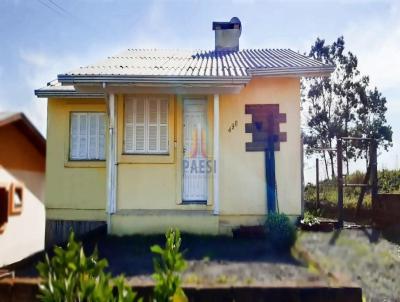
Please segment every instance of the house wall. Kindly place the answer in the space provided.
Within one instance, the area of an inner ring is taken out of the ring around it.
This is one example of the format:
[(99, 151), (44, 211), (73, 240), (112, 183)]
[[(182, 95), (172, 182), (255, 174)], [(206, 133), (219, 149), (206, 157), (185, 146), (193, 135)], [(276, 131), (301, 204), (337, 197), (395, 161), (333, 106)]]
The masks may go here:
[[(23, 204), (21, 213), (16, 215), (11, 215), (8, 217), (8, 221), (4, 226), (3, 232), (0, 235), (0, 267), (19, 261), (27, 257), (44, 249), (45, 229), (45, 209), (43, 204), (25, 185), (23, 196)], [(20, 181), (7, 171), (7, 170), (0, 166), (0, 186), (7, 188), (9, 187), (11, 183), (19, 183)]]
[[(169, 155), (128, 155), (123, 152), (124, 122), (123, 95), (119, 95), (118, 100), (118, 168), (117, 211), (147, 209), (161, 209), (174, 210), (181, 209), (202, 210), (207, 209), (211, 210), (212, 201), (212, 197), (208, 200), (208, 206), (182, 205), (182, 152), (182, 129), (183, 97), (171, 95), (169, 102)], [(212, 108), (212, 98), (205, 96), (195, 96), (205, 100), (208, 104), (208, 120), (213, 121)], [(212, 181), (210, 179), (209, 186), (209, 196), (212, 196)], [(208, 153), (212, 154), (212, 144), (208, 143)], [(208, 141), (212, 143), (212, 136), (209, 135)], [(212, 122), (208, 133), (212, 133)]]
[[(287, 141), (280, 144), (280, 151), (276, 152), (276, 173), (279, 207), (281, 211), (290, 215), (301, 215), (300, 108), (300, 84), (298, 78), (254, 78), (238, 95), (220, 95), (220, 216), (212, 216), (213, 202), (213, 174), (209, 179), (208, 205), (183, 205), (181, 201), (182, 191), (182, 116), (184, 95), (170, 95), (169, 131), (170, 155), (128, 155), (123, 153), (124, 123), (123, 94), (118, 94), (116, 99), (118, 120), (117, 133), (118, 142), (117, 189), (117, 213), (112, 216), (112, 232), (118, 234), (134, 232), (161, 232), (167, 221), (175, 221), (177, 226), (195, 232), (201, 232), (205, 230), (209, 233), (224, 232), (234, 225), (258, 223), (262, 221), (266, 212), (264, 152), (246, 152), (245, 144), (252, 140), (251, 134), (245, 134), (245, 124), (251, 122), (251, 116), (245, 114), (245, 104), (279, 104), (279, 111), (287, 115), (287, 122), (280, 125), (280, 132), (287, 132)], [(68, 162), (69, 130), (69, 115), (71, 111), (106, 111), (104, 100), (68, 100), (50, 99), (48, 107), (48, 141), (46, 206), (48, 210), (47, 217), (53, 219), (92, 220), (105, 219), (106, 191), (106, 171), (104, 162)], [(208, 154), (212, 159), (213, 141), (213, 96), (202, 96), (208, 101)], [(229, 126), (237, 120), (237, 127), (229, 132)], [(203, 227), (201, 221), (209, 225)]]
[(2, 143), (0, 147), (0, 164), (10, 172), (15, 177), (25, 184), (39, 200), (44, 200), (45, 174), (45, 157), (29, 140), (19, 129), (12, 124), (6, 126), (0, 127), (0, 140)]
[[(279, 104), (280, 113), (285, 113), (288, 120), (280, 125), (280, 132), (287, 132), (287, 141), (281, 143), (280, 151), (276, 152), (276, 175), (279, 207), (280, 211), (292, 216), (301, 215), (301, 161), (300, 128), (300, 84), (298, 78), (259, 78), (252, 80), (238, 95), (220, 95), (220, 217), (215, 232), (229, 232), (231, 227), (235, 225), (262, 223), (266, 209), (266, 196), (264, 152), (246, 152), (245, 144), (253, 139), (251, 135), (244, 132), (245, 124), (251, 122), (251, 115), (245, 115), (245, 104)], [(210, 176), (208, 205), (182, 205), (182, 189), (182, 107), (184, 96), (170, 97), (170, 156), (151, 156), (123, 155), (123, 95), (118, 98), (118, 117), (119, 121), (118, 134), (119, 149), (117, 215), (113, 215), (113, 232), (118, 233), (161, 231), (162, 221), (175, 221), (176, 225), (194, 232), (201, 232), (201, 224), (197, 229), (194, 225), (197, 217), (193, 211), (206, 210), (205, 215), (211, 215), (213, 206), (213, 175)], [(209, 108), (208, 154), (212, 157), (213, 109), (213, 96), (208, 96)], [(140, 211), (144, 209), (150, 210), (163, 209), (167, 211), (157, 214)], [(184, 218), (176, 213), (180, 210), (188, 210)], [(229, 127), (237, 120), (237, 127), (229, 132)], [(214, 221), (208, 223), (215, 226)]]
[[(289, 215), (297, 216), (301, 214), (301, 172), (300, 87), (299, 78), (254, 78), (238, 95), (220, 95), (220, 137), (221, 141), (220, 150), (220, 210), (225, 223), (247, 224), (262, 220), (262, 214), (266, 212), (266, 192), (265, 175), (264, 152), (246, 152), (244, 143), (252, 141), (252, 135), (244, 132), (245, 124), (251, 122), (251, 115), (245, 115), (245, 104), (279, 104), (280, 113), (286, 113), (287, 122), (280, 124), (280, 132), (287, 132), (287, 142), (280, 142), (280, 151), (275, 152), (277, 189), (279, 210)], [(230, 132), (228, 130), (231, 124), (238, 120), (238, 126)], [(238, 213), (242, 217), (237, 217)]]
[(46, 209), (46, 218), (54, 220), (60, 219), (75, 220), (105, 220), (106, 196), (106, 166), (105, 161), (69, 161), (69, 147), (70, 113), (76, 111), (106, 112), (106, 107), (103, 99), (49, 99), (48, 106), (47, 144), (46, 187), (46, 195), (45, 199)]

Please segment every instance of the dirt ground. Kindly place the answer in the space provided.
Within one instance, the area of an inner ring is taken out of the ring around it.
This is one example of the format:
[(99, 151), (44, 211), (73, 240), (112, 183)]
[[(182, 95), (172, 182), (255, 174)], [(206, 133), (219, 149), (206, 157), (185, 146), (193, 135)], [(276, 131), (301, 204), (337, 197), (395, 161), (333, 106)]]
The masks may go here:
[[(188, 268), (183, 277), (184, 283), (201, 284), (243, 284), (281, 282), (288, 282), (299, 283), (309, 281), (321, 280), (325, 279), (310, 271), (308, 267), (297, 260), (289, 253), (276, 252), (264, 239), (234, 239), (230, 237), (218, 236), (197, 236), (184, 234), (182, 238), (182, 249), (188, 264)], [(107, 258), (110, 265), (110, 269), (113, 274), (118, 274), (122, 273), (132, 280), (141, 281), (150, 281), (153, 270), (152, 261), (152, 255), (149, 251), (151, 245), (156, 244), (164, 245), (164, 236), (130, 236), (128, 237), (106, 237), (97, 242), (100, 256)]]
[[(313, 271), (305, 264), (297, 260), (288, 252), (284, 253), (275, 251), (265, 239), (235, 239), (223, 236), (199, 236), (182, 234), (182, 248), (184, 256), (188, 263), (188, 268), (183, 277), (184, 283), (197, 284), (225, 284), (229, 285), (238, 284), (248, 285), (253, 284), (269, 284), (283, 282), (289, 284), (303, 284), (309, 282), (320, 282), (326, 284), (326, 278)], [(131, 282), (150, 282), (153, 271), (152, 254), (149, 248), (154, 244), (164, 245), (165, 236), (127, 236), (123, 237), (109, 236), (97, 236), (83, 242), (86, 253), (91, 253), (96, 245), (99, 252), (99, 256), (108, 260), (109, 264), (109, 271), (114, 275), (124, 274)], [(38, 275), (34, 267), (40, 258), (36, 257), (31, 263), (27, 263), (16, 270), (17, 276), (33, 276)]]
[[(400, 239), (396, 234), (385, 233), (372, 229), (364, 230), (346, 230), (327, 233), (301, 232), (295, 247), (307, 252), (319, 267), (317, 269), (303, 258), (297, 259), (289, 252), (285, 253), (275, 251), (265, 239), (237, 239), (221, 236), (199, 236), (183, 234), (182, 239), (182, 249), (189, 266), (183, 277), (185, 283), (196, 284), (208, 284), (247, 285), (284, 283), (289, 284), (306, 284), (310, 282), (321, 284), (333, 284), (336, 278), (343, 284), (359, 284), (362, 288), (366, 301), (400, 301)], [(132, 282), (150, 282), (153, 271), (152, 254), (149, 248), (154, 244), (164, 245), (165, 236), (134, 236), (120, 237), (103, 235), (86, 240), (84, 244), (86, 252), (93, 252), (94, 245), (98, 247), (100, 257), (108, 259), (109, 265), (109, 270), (113, 275), (123, 274)], [(39, 259), (19, 269), (15, 272), (20, 276), (31, 276), (36, 274), (34, 267)]]
[(326, 272), (331, 272), (338, 276), (349, 278), (361, 286), (367, 301), (400, 301), (400, 249), (398, 231), (394, 232), (383, 232), (372, 229), (367, 229), (363, 230), (344, 230), (331, 233), (319, 233), (303, 232), (299, 237), (298, 244), (309, 252), (313, 259), (317, 261)]

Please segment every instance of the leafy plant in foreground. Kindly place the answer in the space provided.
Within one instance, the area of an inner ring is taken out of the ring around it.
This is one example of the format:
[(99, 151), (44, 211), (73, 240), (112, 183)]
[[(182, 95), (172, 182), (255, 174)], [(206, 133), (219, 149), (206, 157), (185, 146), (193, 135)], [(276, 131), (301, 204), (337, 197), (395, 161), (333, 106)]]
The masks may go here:
[(181, 252), (180, 253), (181, 239), (179, 229), (169, 229), (165, 235), (166, 239), (165, 249), (157, 245), (151, 246), (151, 251), (159, 257), (153, 259), (155, 273), (153, 274), (153, 278), (156, 282), (154, 290), (154, 300), (158, 302), (177, 301), (182, 301), (180, 302), (188, 301), (181, 287), (181, 274), (186, 268), (186, 263)]
[(118, 302), (128, 302), (135, 301), (136, 295), (129, 286), (126, 285), (123, 277), (112, 278), (111, 274), (103, 272), (108, 265), (107, 260), (98, 258), (97, 249), (91, 256), (86, 256), (81, 244), (75, 240), (73, 231), (71, 232), (68, 243), (65, 249), (57, 246), (54, 249), (54, 256), (50, 259), (47, 254), (44, 262), (40, 262), (37, 266), (38, 271), (42, 281), (39, 291), (39, 299), (43, 302), (77, 302), (81, 301), (92, 302), (107, 302), (111, 301)]

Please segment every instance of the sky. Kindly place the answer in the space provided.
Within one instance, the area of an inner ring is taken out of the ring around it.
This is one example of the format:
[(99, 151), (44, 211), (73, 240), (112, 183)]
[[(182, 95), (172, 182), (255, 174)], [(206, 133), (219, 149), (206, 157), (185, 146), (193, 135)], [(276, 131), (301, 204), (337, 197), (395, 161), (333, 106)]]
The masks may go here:
[[(400, 168), (400, 99), (400, 1), (377, 1), (349, 0), (327, 1), (319, 0), (297, 1), (293, 0), (279, 1), (237, 0), (226, 1), (192, 0), (169, 1), (67, 0), (0, 0), (0, 111), (23, 111), (45, 136), (46, 130), (46, 100), (35, 98), (33, 90), (44, 86), (59, 74), (97, 61), (128, 48), (191, 48), (214, 49), (214, 34), (211, 27), (212, 21), (227, 21), (234, 16), (240, 17), (242, 23), (241, 48), (290, 48), (301, 53), (308, 52), (317, 36), (331, 43), (339, 36), (344, 35), (347, 49), (358, 55), (360, 72), (370, 76), (371, 83), (376, 86), (388, 100), (388, 122), (393, 128), (393, 149), (379, 154), (379, 168)], [(306, 178), (312, 177), (313, 161), (305, 161)]]

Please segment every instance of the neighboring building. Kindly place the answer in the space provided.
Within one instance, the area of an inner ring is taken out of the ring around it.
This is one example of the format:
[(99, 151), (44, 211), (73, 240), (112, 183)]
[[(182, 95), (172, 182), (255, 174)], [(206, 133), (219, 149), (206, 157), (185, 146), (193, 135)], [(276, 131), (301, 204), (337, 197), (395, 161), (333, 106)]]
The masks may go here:
[(40, 200), (44, 201), (45, 183), (46, 144), (45, 139), (33, 124), (27, 118), (23, 113), (0, 112), (0, 165), (6, 169), (16, 178), (23, 182), (34, 195)]
[(35, 91), (38, 97), (48, 98), (47, 169), (46, 209), (48, 222), (66, 227), (71, 224), (106, 221), (111, 233), (118, 234), (162, 232), (169, 226), (176, 226), (187, 232), (206, 233), (228, 233), (233, 226), (262, 223), (268, 211), (276, 209), (295, 217), (302, 214), (302, 202), (300, 103), (300, 77), (328, 76), (333, 70), (333, 66), (326, 65), (287, 49), (239, 49), (241, 25), (236, 17), (229, 22), (214, 22), (216, 49), (210, 51), (186, 50), (131, 49), (100, 62), (61, 75), (46, 87)]
[(45, 231), (45, 208), (43, 203), (45, 182), (45, 171), (46, 141), (40, 133), (22, 113), (8, 113), (0, 112), (0, 267), (16, 262), (44, 249)]

